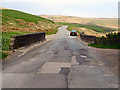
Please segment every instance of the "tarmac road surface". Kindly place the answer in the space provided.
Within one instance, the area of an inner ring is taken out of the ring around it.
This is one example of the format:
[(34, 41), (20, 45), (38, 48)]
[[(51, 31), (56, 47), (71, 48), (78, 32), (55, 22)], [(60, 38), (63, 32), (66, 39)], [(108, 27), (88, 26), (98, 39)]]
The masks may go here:
[(104, 59), (98, 55), (95, 51), (85, 45), (74, 36), (70, 36), (69, 33), (71, 33), (67, 30), (67, 26), (63, 26), (59, 28), (58, 27), (58, 31), (54, 39), (44, 45), (40, 46), (39, 47), (34, 49), (22, 56), (17, 56), (21, 53), (13, 55), (10, 59), (9, 57), (9, 62), (11, 59), (11, 63), (7, 63), (3, 64), (3, 78), (2, 82), (3, 84), (3, 88), (117, 88), (118, 86), (117, 81), (118, 83), (117, 78), (110, 70), (106, 68), (102, 62), (100, 62), (100, 59)]

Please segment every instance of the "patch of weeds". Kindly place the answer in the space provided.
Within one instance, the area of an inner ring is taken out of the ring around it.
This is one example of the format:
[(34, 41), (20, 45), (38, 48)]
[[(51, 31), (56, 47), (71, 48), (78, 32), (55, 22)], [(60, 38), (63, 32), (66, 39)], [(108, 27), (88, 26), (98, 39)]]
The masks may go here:
[(104, 48), (113, 49), (120, 49), (120, 47), (117, 45), (108, 45), (96, 44), (88, 44), (88, 46), (99, 48), (103, 48), (106, 49)]
[[(8, 55), (8, 53), (3, 53), (2, 51), (2, 59), (5, 59)], [(1, 59), (1, 54), (0, 57)]]

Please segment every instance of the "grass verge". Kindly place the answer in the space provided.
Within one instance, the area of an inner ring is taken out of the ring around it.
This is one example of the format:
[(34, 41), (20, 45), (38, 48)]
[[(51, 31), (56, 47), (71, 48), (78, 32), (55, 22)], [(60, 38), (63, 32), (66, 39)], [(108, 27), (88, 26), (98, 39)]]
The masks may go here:
[(5, 52), (0, 51), (0, 60), (5, 58), (10, 54), (6, 53), (3, 53)]
[(111, 45), (113, 46), (108, 45), (96, 44), (88, 44), (88, 46), (99, 48), (101, 48), (106, 49), (104, 48), (111, 49), (120, 49), (120, 47), (117, 45)]
[(8, 53), (6, 53), (2, 52), (2, 59), (3, 59), (8, 56)]
[(2, 32), (2, 50), (5, 51), (9, 51), (9, 46), (11, 37), (14, 35), (27, 34), (30, 32)]
[(58, 28), (61, 26), (58, 26), (52, 30), (52, 32), (47, 31), (46, 33), (45, 31), (46, 35), (56, 34), (58, 30)]
[[(2, 51), (9, 51), (9, 46), (11, 37), (14, 35), (24, 34), (28, 34), (30, 32), (2, 32)], [(9, 54), (8, 53), (0, 52), (0, 58), (2, 59), (6, 58)]]

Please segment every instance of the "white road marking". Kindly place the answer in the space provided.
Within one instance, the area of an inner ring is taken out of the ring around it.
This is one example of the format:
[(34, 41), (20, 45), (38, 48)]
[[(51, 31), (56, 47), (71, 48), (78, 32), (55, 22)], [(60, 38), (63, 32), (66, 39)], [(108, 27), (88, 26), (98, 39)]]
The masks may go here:
[(101, 64), (99, 64), (97, 65), (103, 66), (102, 62)]
[(24, 53), (26, 52), (24, 52), (20, 55), (18, 56), (21, 57), (26, 54)]
[(103, 68), (102, 70), (104, 70)]
[(27, 64), (29, 62), (24, 62), (26, 61), (22, 62), (22, 64)]
[(32, 61), (37, 60), (33, 58), (33, 59), (30, 60)]
[(76, 38), (76, 36), (68, 36), (71, 38)]
[(113, 76), (111, 75), (105, 74), (102, 76)]
[(98, 65), (103, 66), (104, 65), (100, 60)]
[(81, 55), (79, 56), (82, 58), (87, 58), (87, 56)]
[(92, 67), (96, 67), (94, 66), (89, 66)]
[(86, 59), (84, 60), (90, 62), (90, 59)]

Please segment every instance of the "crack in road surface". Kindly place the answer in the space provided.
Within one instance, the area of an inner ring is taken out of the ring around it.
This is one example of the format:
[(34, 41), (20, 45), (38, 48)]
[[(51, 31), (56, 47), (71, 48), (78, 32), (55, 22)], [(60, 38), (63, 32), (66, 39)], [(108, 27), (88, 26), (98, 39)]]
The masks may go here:
[(34, 49), (23, 55), (22, 57), (18, 57), (17, 54), (13, 55), (9, 60), (9, 61), (13, 61), (11, 63), (3, 64), (3, 81), (2, 79), (3, 84), (3, 88), (116, 88), (118, 87), (117, 82), (117, 77), (113, 74), (106, 68), (104, 66), (100, 61), (99, 55), (92, 50), (92, 48), (89, 48), (80, 41), (75, 37), (73, 36), (69, 36), (69, 32), (70, 33), (67, 29), (68, 26), (63, 26), (59, 28), (58, 27), (58, 31), (54, 39), (47, 43), (41, 46), (37, 46), (37, 49)]

